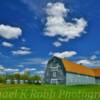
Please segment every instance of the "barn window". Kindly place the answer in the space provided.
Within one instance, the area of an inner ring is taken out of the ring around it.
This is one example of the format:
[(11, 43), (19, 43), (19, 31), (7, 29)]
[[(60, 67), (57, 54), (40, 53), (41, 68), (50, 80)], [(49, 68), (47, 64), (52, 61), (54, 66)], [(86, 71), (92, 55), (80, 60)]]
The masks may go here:
[(56, 77), (57, 75), (56, 76), (57, 72), (53, 72), (53, 77)]
[(57, 68), (61, 66), (57, 63), (53, 63), (49, 66), (52, 68), (56, 67), (54, 68)]
[(51, 71), (58, 71), (58, 69), (60, 65), (58, 64), (51, 64), (50, 67)]

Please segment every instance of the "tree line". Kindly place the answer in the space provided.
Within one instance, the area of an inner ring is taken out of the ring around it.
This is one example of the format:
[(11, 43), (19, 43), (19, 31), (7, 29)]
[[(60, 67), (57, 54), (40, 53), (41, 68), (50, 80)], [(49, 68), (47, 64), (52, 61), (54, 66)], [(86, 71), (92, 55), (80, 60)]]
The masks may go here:
[(15, 72), (17, 73), (9, 74), (0, 75), (0, 83), (14, 84), (26, 84), (24, 83), (29, 84), (41, 84), (42, 83), (42, 79), (41, 76), (37, 75), (31, 75), (27, 72), (22, 73), (24, 74), (20, 74), (19, 72)]

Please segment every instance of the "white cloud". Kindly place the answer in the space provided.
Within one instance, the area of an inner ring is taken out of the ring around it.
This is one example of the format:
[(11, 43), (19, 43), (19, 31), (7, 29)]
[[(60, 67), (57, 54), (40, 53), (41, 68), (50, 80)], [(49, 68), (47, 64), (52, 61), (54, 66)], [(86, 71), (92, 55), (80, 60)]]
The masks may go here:
[(73, 51), (66, 51), (62, 52), (58, 52), (52, 53), (51, 51), (50, 55), (51, 55), (62, 58), (68, 58), (73, 56), (77, 54), (77, 52)]
[(32, 53), (30, 48), (23, 46), (21, 47), (19, 48), (21, 49), (14, 51), (12, 51), (12, 54), (15, 55), (28, 55)]
[(41, 62), (41, 64), (46, 65), (48, 62), (48, 60), (45, 60)]
[(100, 51), (98, 50), (99, 51), (95, 51), (94, 54), (99, 55), (100, 55)]
[(36, 71), (36, 74), (44, 74), (44, 71), (40, 70), (42, 71)]
[(96, 55), (92, 55), (90, 58), (92, 60), (94, 60), (98, 57)]
[(35, 71), (37, 69), (35, 68), (25, 68), (24, 71)]
[(6, 68), (5, 71), (8, 72), (18, 72), (20, 70), (18, 69)]
[(24, 47), (20, 47), (21, 50), (30, 50), (30, 48), (26, 47), (22, 46)]
[(93, 60), (95, 61), (90, 61), (92, 62), (92, 66), (95, 67), (96, 67), (100, 68), (100, 60)]
[(22, 32), (21, 28), (17, 27), (9, 26), (10, 25), (5, 25), (1, 24), (0, 27), (0, 37), (2, 37), (6, 39), (10, 39), (17, 38), (20, 36), (21, 36)]
[(40, 64), (45, 65), (47, 63), (47, 59), (41, 58), (30, 58), (32, 59), (28, 59), (21, 63), (23, 65), (36, 65)]
[(12, 54), (15, 55), (26, 55), (31, 54), (31, 51), (27, 50), (19, 50), (15, 51), (12, 51)]
[(30, 72), (31, 71), (36, 71), (38, 69), (34, 68), (26, 68), (19, 72), (21, 74), (25, 74), (26, 71)]
[(0, 65), (0, 71), (5, 69), (4, 66)]
[(59, 42), (57, 41), (52, 44), (56, 47), (60, 47), (62, 44)]
[(23, 68), (25, 66), (23, 64), (19, 64), (18, 67)]
[(4, 66), (0, 65), (0, 74), (5, 74), (5, 72), (10, 72), (8, 73), (15, 72), (19, 72), (19, 69), (9, 68), (5, 68)]
[(81, 60), (77, 61), (77, 64), (89, 65), (92, 63), (88, 60), (84, 59), (85, 60)]
[(2, 42), (2, 46), (7, 47), (13, 47), (13, 44), (12, 44), (8, 42)]
[(59, 3), (48, 3), (46, 13), (47, 11), (48, 18), (47, 16), (47, 21), (45, 31), (45, 35), (48, 36), (52, 37), (56, 36), (60, 36), (60, 39), (58, 40), (63, 41), (67, 41), (71, 39), (73, 39), (77, 37), (81, 37), (79, 36), (83, 35), (81, 34), (86, 32), (84, 30), (87, 25), (87, 23), (84, 18), (80, 18), (80, 19), (75, 18), (73, 19), (74, 23), (65, 21), (64, 17), (65, 18), (66, 16), (66, 19), (70, 10), (66, 8), (65, 7), (63, 3), (57, 2)]
[(89, 67), (98, 68), (99, 67), (100, 69), (100, 60), (91, 60), (87, 59), (83, 59), (76, 62), (78, 64), (82, 64)]

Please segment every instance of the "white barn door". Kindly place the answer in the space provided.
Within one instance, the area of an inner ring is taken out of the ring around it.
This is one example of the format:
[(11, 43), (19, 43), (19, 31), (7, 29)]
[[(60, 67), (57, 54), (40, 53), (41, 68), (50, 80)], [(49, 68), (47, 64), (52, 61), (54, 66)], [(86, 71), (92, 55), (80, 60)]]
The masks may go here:
[(58, 84), (58, 79), (51, 79), (51, 84)]

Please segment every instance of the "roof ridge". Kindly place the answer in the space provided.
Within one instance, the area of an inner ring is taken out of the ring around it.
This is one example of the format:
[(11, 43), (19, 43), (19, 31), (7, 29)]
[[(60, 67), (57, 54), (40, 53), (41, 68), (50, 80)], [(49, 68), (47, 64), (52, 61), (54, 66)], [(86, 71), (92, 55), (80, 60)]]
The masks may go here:
[(77, 64), (71, 61), (65, 59), (61, 59), (64, 65), (65, 70), (67, 71), (76, 73), (81, 74), (93, 76), (95, 76), (95, 74), (94, 70), (93, 70), (90, 68), (83, 65)]

